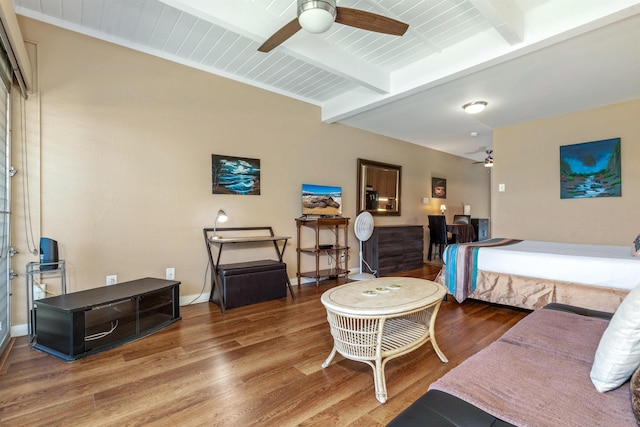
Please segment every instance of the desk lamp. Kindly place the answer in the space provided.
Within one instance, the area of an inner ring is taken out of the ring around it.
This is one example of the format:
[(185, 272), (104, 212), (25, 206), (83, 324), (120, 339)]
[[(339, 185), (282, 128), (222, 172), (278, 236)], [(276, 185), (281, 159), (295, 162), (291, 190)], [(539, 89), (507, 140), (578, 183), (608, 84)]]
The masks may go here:
[(216, 218), (214, 224), (213, 236), (215, 237), (217, 236), (216, 232), (217, 224), (218, 222), (223, 223), (227, 221), (228, 220), (228, 216), (226, 214), (224, 210), (220, 209), (217, 213)]

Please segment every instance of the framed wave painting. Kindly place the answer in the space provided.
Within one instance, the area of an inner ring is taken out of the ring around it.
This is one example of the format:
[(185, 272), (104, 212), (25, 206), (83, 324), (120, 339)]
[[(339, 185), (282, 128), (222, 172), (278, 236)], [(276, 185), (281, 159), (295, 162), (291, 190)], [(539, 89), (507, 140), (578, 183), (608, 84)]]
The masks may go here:
[(212, 154), (212, 194), (219, 194), (254, 195), (260, 195), (260, 160), (256, 159), (226, 156)]
[(616, 138), (570, 145), (560, 147), (560, 192), (561, 199), (578, 198), (621, 197), (621, 138)]

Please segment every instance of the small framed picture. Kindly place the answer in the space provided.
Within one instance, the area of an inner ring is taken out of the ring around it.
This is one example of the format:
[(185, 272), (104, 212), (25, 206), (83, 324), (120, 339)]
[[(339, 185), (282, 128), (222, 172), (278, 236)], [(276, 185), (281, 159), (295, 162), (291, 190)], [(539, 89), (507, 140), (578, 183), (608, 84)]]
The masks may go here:
[(432, 198), (435, 198), (446, 199), (446, 179), (440, 178), (432, 177)]

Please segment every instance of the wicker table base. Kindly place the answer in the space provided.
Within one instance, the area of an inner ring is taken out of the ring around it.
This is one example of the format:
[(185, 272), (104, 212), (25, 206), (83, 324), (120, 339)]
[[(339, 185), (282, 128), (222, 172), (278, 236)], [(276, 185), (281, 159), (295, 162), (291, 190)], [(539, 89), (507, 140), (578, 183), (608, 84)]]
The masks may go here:
[(411, 352), (430, 340), (441, 362), (449, 362), (437, 345), (434, 332), (436, 315), (446, 291), (441, 285), (427, 280), (399, 277), (387, 277), (378, 279), (347, 284), (331, 289), (323, 294), (321, 300), (327, 311), (328, 320), (334, 340), (334, 348), (321, 367), (327, 368), (337, 352), (346, 358), (366, 363), (373, 368), (376, 397), (381, 403), (387, 402), (387, 394), (384, 367), (389, 360)]

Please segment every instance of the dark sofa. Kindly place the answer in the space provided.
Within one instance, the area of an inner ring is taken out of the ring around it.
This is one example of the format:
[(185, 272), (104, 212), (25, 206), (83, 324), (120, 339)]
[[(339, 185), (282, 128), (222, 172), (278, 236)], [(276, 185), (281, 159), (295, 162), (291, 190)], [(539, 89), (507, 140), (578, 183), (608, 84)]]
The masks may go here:
[[(444, 391), (432, 388), (390, 422), (387, 426), (394, 427), (427, 426), (432, 427), (505, 427), (514, 425), (498, 418), (466, 401)], [(546, 306), (543, 310), (554, 310), (577, 315), (607, 320), (611, 319), (613, 314), (561, 304), (553, 303)], [(477, 369), (481, 370), (484, 366), (476, 362)], [(460, 368), (461, 364), (450, 372), (453, 372)], [(631, 406), (628, 411), (631, 412)]]

